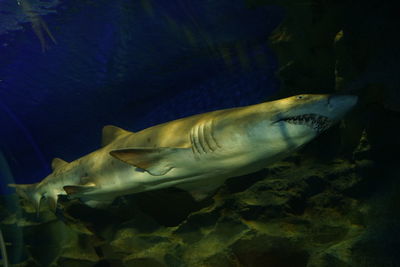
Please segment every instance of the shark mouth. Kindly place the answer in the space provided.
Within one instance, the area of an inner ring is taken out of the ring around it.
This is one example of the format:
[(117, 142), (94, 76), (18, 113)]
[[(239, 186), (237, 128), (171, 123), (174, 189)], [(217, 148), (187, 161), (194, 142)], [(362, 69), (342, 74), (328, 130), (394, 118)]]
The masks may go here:
[(333, 123), (334, 122), (327, 117), (315, 114), (305, 114), (303, 115), (288, 117), (277, 121), (284, 121), (291, 124), (302, 125), (308, 126), (309, 127), (318, 132), (321, 132), (329, 128)]

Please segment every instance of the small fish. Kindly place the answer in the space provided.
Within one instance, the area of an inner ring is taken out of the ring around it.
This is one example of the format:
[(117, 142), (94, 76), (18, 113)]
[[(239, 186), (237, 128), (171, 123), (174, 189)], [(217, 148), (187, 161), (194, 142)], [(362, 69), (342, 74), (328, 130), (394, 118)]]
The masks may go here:
[(31, 23), (32, 28), (34, 32), (38, 38), (40, 42), (42, 51), (44, 53), (49, 47), (48, 43), (46, 39), (46, 34), (51, 40), (54, 44), (57, 44), (56, 40), (49, 29), (46, 23), (37, 12), (35, 12), (28, 1), (29, 0), (18, 0), (17, 2), (27, 16)]
[(72, 198), (79, 198), (86, 204), (93, 207), (100, 207), (109, 204), (118, 196), (169, 187), (175, 187), (189, 191), (197, 201), (209, 196), (229, 178), (257, 171), (286, 156), (311, 140), (340, 120), (357, 102), (357, 96), (307, 95), (298, 95), (274, 101), (248, 106), (214, 111), (176, 120), (151, 127), (135, 133), (113, 126), (106, 126), (103, 130), (103, 147), (70, 163), (57, 158), (52, 161), (53, 172), (39, 183), (30, 185), (12, 185), (20, 196), (31, 201), (38, 211), (41, 203), (44, 199), (52, 210), (56, 209), (58, 195), (67, 195)]

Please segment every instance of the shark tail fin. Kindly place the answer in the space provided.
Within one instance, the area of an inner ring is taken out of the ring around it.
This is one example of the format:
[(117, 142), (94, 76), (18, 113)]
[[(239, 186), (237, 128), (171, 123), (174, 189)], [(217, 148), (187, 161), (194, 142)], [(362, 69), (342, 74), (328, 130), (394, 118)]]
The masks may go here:
[(42, 195), (37, 191), (37, 187), (38, 183), (34, 183), (36, 184), (8, 184), (8, 186), (16, 189), (16, 191), (17, 195), (26, 200), (33, 205), (38, 215), (40, 208), (40, 204), (42, 197)]

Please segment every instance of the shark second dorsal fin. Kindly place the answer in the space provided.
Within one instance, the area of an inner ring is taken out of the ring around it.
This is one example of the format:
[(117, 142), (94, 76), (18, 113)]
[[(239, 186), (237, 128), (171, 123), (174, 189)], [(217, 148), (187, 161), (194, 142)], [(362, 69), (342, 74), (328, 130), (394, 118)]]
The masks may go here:
[(104, 125), (102, 132), (102, 145), (103, 147), (107, 145), (113, 141), (118, 137), (125, 134), (132, 133), (134, 132), (127, 131), (121, 128), (115, 126), (109, 125), (105, 126)]
[(59, 158), (54, 158), (52, 161), (51, 166), (53, 171), (69, 163)]
[(134, 166), (138, 168), (142, 169), (147, 172), (154, 176), (160, 176), (165, 174), (175, 167), (173, 158), (177, 153), (187, 150), (184, 148), (132, 148), (130, 149), (124, 149), (111, 151), (110, 155), (126, 163)]

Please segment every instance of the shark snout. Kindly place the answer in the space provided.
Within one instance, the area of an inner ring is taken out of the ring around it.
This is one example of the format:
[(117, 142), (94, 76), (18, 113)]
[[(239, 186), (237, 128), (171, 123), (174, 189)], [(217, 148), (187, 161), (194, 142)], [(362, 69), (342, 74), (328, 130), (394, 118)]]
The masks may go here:
[(358, 97), (353, 95), (331, 95), (328, 99), (328, 104), (331, 109), (349, 109), (356, 105), (356, 104), (358, 101)]
[(353, 95), (331, 95), (328, 99), (328, 108), (334, 115), (337, 119), (339, 119), (356, 105), (358, 101), (358, 97)]

